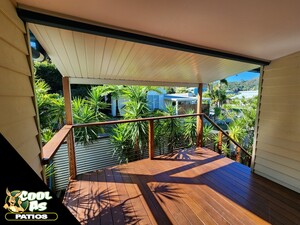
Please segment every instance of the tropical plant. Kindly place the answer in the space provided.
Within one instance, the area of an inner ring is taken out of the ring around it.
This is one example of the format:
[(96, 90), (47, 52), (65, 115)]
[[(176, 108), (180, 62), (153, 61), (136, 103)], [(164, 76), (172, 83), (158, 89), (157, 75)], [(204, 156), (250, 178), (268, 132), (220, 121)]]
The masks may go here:
[[(123, 162), (124, 159), (131, 160), (135, 160), (139, 159), (143, 157), (147, 146), (148, 132), (148, 124), (145, 122), (135, 122), (120, 126), (113, 130), (114, 134), (112, 137), (112, 142), (118, 146), (114, 149), (114, 153), (118, 155), (119, 160)], [(150, 116), (150, 112), (147, 101), (147, 95), (148, 91), (153, 90), (158, 91), (157, 89), (152, 87), (134, 86), (117, 86), (117, 91), (109, 90), (115, 86), (111, 86), (108, 88), (108, 92), (115, 95), (115, 97), (123, 96), (126, 100), (124, 108), (125, 113), (124, 118), (127, 119), (134, 119), (146, 117)], [(131, 150), (134, 150), (133, 158), (128, 158), (129, 151), (128, 147), (131, 147)], [(124, 142), (124, 146), (121, 146), (122, 142)], [(124, 153), (124, 156), (120, 155)], [(123, 137), (120, 136), (122, 133)]]
[(36, 79), (34, 85), (35, 83), (35, 87), (36, 99), (38, 108), (40, 125), (41, 129), (42, 141), (43, 143), (47, 143), (54, 135), (54, 131), (59, 129), (63, 126), (64, 122), (64, 108), (63, 99), (57, 94), (49, 94), (50, 87), (44, 80), (40, 79)]
[(55, 165), (52, 161), (51, 163), (45, 165), (44, 168), (45, 176), (47, 181), (48, 187), (52, 190), (54, 190), (54, 174), (56, 173), (55, 169)]
[(114, 147), (113, 150), (113, 155), (117, 157), (120, 164), (123, 163), (127, 163), (136, 159), (132, 155), (133, 143), (127, 131), (127, 124), (118, 124), (113, 130), (113, 134), (111, 138), (111, 141)]
[(210, 99), (211, 97), (211, 101), (216, 107), (220, 107), (226, 102), (227, 98), (226, 92), (228, 84), (227, 80), (225, 79), (220, 80), (220, 81), (208, 84), (208, 90)]
[(203, 130), (203, 146), (206, 146), (209, 142), (210, 141), (211, 141), (213, 137), (212, 135), (213, 127), (211, 125), (205, 124), (204, 123)]
[(48, 92), (50, 89), (49, 85), (43, 80), (41, 79), (36, 79), (34, 84), (35, 88), (36, 98), (39, 114), (39, 118), (41, 127), (42, 129), (45, 128), (51, 124), (51, 119), (48, 112), (51, 107), (51, 98)]
[(104, 102), (103, 101), (104, 97), (107, 93), (106, 87), (104, 86), (94, 86), (96, 87), (92, 87), (88, 92), (88, 97), (87, 102), (90, 106), (94, 112), (94, 114), (97, 120), (99, 121), (103, 121), (106, 117), (106, 115), (100, 110), (106, 109), (108, 106), (108, 104)]
[[(146, 147), (147, 140), (148, 136), (148, 126), (147, 122), (135, 122), (133, 123), (128, 123), (126, 127), (126, 131), (129, 135), (130, 133), (130, 138), (133, 144), (134, 148), (135, 154), (137, 158), (141, 158), (142, 155), (143, 157), (144, 150)], [(148, 116), (150, 111), (146, 102), (140, 102), (130, 101), (126, 103), (125, 112), (125, 119), (134, 119), (138, 118), (147, 117)]]
[[(181, 143), (182, 131), (182, 127), (178, 118), (171, 118), (169, 119), (165, 119), (163, 124), (163, 128), (165, 133), (165, 136), (167, 141), (168, 151), (171, 152)], [(171, 116), (176, 114), (176, 110), (175, 107), (170, 104), (167, 104), (166, 107), (166, 111), (167, 115)]]
[(230, 123), (228, 127), (229, 131), (229, 136), (234, 140), (239, 143), (242, 142), (246, 134), (245, 129), (243, 127), (243, 122), (242, 124), (241, 120), (237, 120), (233, 121), (231, 124)]
[(222, 143), (222, 151), (225, 156), (231, 158), (231, 152), (230, 148), (227, 143)]
[(51, 107), (49, 110), (49, 112), (52, 118), (52, 120), (55, 125), (57, 130), (61, 129), (65, 123), (65, 107), (64, 98), (61, 96), (57, 94), (52, 94), (53, 96), (51, 100)]
[(117, 117), (120, 113), (120, 110), (118, 106), (118, 102), (119, 98), (123, 95), (123, 91), (125, 87), (122, 85), (105, 85), (105, 92), (107, 95), (110, 94), (112, 98), (116, 100), (116, 111)]
[[(147, 97), (148, 91), (153, 90), (159, 92), (157, 88), (147, 86), (126, 86), (122, 91), (124, 97), (127, 101), (124, 108), (125, 113), (124, 118), (127, 119), (133, 119), (146, 117), (150, 116), (150, 110), (148, 106)], [(146, 149), (148, 134), (148, 124), (145, 122), (137, 122), (133, 123), (129, 123), (127, 126), (127, 132), (131, 134), (131, 139), (134, 147), (135, 155), (139, 158), (143, 157), (144, 153), (144, 149)]]
[(52, 138), (55, 134), (53, 130), (49, 128), (45, 128), (41, 130), (41, 133), (42, 141), (44, 144), (51, 140)]
[[(154, 123), (154, 143), (155, 147), (159, 149), (159, 151), (160, 155), (165, 154), (165, 150), (167, 146), (166, 135), (166, 133), (164, 129), (164, 120), (155, 120)], [(155, 110), (152, 115), (155, 117), (160, 116), (166, 116), (169, 114), (165, 112), (160, 110)]]
[[(95, 122), (97, 121), (97, 118), (94, 112), (94, 111), (85, 99), (80, 98), (76, 98), (72, 100), (73, 115), (73, 119), (75, 124), (81, 124)], [(84, 127), (76, 128), (75, 131), (75, 140), (80, 143), (85, 144), (93, 143), (92, 142), (92, 141), (98, 138), (98, 133), (102, 130), (97, 126), (87, 126), (89, 127)]]
[[(197, 137), (196, 124), (196, 117), (190, 116), (192, 117), (186, 117), (184, 120), (184, 126), (183, 124), (184, 130), (183, 132), (184, 138), (187, 142), (189, 146), (194, 146), (196, 142)], [(188, 114), (193, 114), (194, 112), (195, 111), (191, 109), (186, 112)]]

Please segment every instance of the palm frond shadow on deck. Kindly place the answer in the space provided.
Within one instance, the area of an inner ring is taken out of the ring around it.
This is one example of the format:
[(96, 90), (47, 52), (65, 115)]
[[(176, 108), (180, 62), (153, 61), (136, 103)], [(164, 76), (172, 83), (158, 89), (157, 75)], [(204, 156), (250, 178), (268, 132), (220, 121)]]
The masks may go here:
[(164, 197), (165, 198), (169, 200), (172, 200), (177, 201), (178, 196), (179, 192), (179, 189), (170, 185), (166, 184), (160, 184), (152, 185), (154, 184), (149, 184), (149, 187), (153, 194), (163, 203), (165, 203)]
[[(90, 188), (88, 190), (84, 190), (84, 188), (79, 188), (74, 191), (70, 190), (67, 197), (64, 201), (68, 200), (68, 208), (81, 224), (132, 224), (136, 224), (141, 220), (135, 214), (134, 210), (132, 206), (129, 202), (131, 200), (139, 197), (139, 195), (129, 198), (121, 202), (116, 200), (117, 193), (107, 188), (102, 190)], [(112, 221), (112, 214), (118, 215), (115, 217), (116, 221)], [(82, 194), (82, 192), (86, 193), (88, 194)], [(80, 216), (84, 215), (84, 217)]]

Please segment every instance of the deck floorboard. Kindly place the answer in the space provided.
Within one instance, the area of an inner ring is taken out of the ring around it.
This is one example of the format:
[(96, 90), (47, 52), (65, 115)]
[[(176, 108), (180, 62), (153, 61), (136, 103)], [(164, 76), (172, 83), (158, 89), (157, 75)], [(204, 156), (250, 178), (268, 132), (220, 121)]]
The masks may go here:
[(74, 216), (83, 224), (138, 224), (161, 225), (174, 224), (242, 224), (246, 225), (265, 224), (299, 224), (300, 218), (300, 194), (286, 188), (251, 172), (249, 168), (233, 161), (207, 149), (200, 149), (195, 152), (192, 148), (179, 151), (172, 155), (158, 157), (153, 160), (146, 159), (79, 175), (75, 180), (71, 180), (67, 189), (64, 199), (64, 203)]

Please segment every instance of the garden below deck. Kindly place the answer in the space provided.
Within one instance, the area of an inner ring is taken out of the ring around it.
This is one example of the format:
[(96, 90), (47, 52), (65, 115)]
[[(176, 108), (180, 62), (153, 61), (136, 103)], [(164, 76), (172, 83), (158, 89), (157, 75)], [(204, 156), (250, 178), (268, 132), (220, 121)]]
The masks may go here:
[(146, 159), (79, 175), (69, 183), (64, 199), (64, 203), (74, 216), (83, 224), (191, 224), (299, 224), (300, 218), (300, 194), (292, 191), (251, 172), (250, 168), (236, 162), (206, 148), (186, 149), (180, 150), (171, 155), (157, 157), (152, 160)]

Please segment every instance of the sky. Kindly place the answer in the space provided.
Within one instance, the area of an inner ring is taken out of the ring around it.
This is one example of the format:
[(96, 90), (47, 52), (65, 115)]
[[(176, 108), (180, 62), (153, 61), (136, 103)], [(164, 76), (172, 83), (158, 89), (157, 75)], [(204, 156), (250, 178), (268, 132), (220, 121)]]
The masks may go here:
[(247, 80), (251, 80), (251, 79), (259, 77), (260, 74), (255, 72), (245, 72), (229, 77), (225, 79), (229, 82), (231, 82), (245, 80), (245, 81)]

